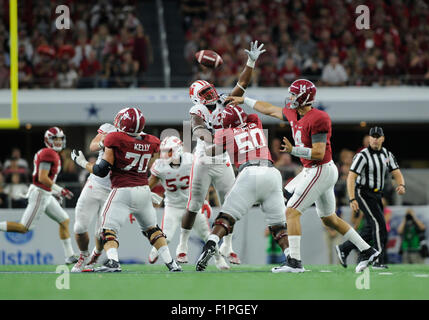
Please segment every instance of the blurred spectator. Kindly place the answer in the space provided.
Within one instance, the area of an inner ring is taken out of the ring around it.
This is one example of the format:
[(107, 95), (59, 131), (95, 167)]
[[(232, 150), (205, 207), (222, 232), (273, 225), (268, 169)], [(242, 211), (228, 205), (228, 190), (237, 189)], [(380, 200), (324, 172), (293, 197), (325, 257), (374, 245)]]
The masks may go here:
[(281, 86), (286, 87), (290, 86), (291, 83), (299, 77), (301, 73), (298, 67), (296, 66), (293, 58), (287, 58), (285, 62), (285, 64), (283, 68), (278, 72), (279, 82)]
[(312, 60), (308, 60), (307, 64), (304, 65), (303, 76), (307, 79), (311, 81), (317, 86), (319, 85), (321, 76), (322, 74), (322, 63), (316, 59), (310, 59)]
[(4, 191), (8, 196), (11, 202), (11, 207), (14, 208), (25, 208), (27, 205), (27, 199), (24, 198), (28, 190), (28, 188), (27, 184), (21, 182), (20, 180), (20, 176), (18, 173), (14, 173), (11, 177), (11, 183), (7, 184), (5, 188), (4, 187)]
[(296, 48), (298, 52), (303, 59), (307, 59), (312, 57), (312, 56), (316, 50), (317, 46), (315, 42), (311, 39), (310, 30), (308, 27), (304, 26), (303, 27), (301, 31), (298, 36), (298, 40), (296, 42)]
[(85, 56), (82, 60), (79, 67), (79, 77), (78, 88), (93, 88), (95, 87), (98, 74), (101, 69), (101, 65), (97, 59), (94, 51), (91, 51), (88, 57)]
[(137, 84), (137, 74), (139, 66), (137, 61), (132, 61), (132, 56), (130, 52), (126, 51), (122, 56), (121, 59), (117, 59), (115, 62), (113, 71), (114, 83), (114, 87), (124, 88), (135, 87)]
[(72, 68), (68, 64), (67, 62), (62, 62), (59, 67), (58, 76), (57, 75), (58, 87), (61, 88), (75, 88), (77, 84), (78, 79), (78, 75), (76, 71)]
[(417, 217), (413, 209), (408, 209), (403, 219), (398, 227), (398, 234), (400, 234), (402, 240), (400, 252), (402, 255), (402, 262), (412, 264), (420, 264), (424, 263), (424, 258), (429, 257), (428, 247), (426, 242), (425, 233), (426, 227), (424, 223), (419, 219)]
[(9, 201), (7, 193), (4, 191), (5, 183), (3, 174), (0, 171), (0, 208), (8, 208), (9, 206)]
[(17, 160), (17, 165), (28, 170), (29, 166), (27, 160), (23, 158), (22, 159), (21, 150), (18, 148), (13, 148), (11, 152), (11, 154), (10, 158), (5, 161), (4, 166), (5, 169), (8, 168), (13, 160)]
[(393, 52), (389, 52), (386, 57), (386, 58), (382, 71), (383, 84), (388, 86), (393, 85), (401, 85), (400, 76), (404, 74), (401, 66), (397, 59), (397, 55)]
[(362, 85), (369, 86), (371, 86), (375, 84), (380, 84), (381, 77), (382, 73), (377, 64), (377, 59), (375, 55), (369, 55), (366, 59), (365, 63), (365, 67), (363, 68), (362, 75)]
[(9, 88), (9, 80), (10, 78), (9, 67), (7, 67), (5, 63), (5, 59), (3, 55), (0, 55), (0, 89), (3, 88)]
[(143, 26), (140, 23), (136, 28), (136, 34), (134, 40), (133, 59), (138, 62), (139, 67), (138, 71), (139, 87), (142, 83), (141, 79), (143, 75), (146, 71), (148, 67), (153, 61), (153, 55), (151, 43), (149, 37), (145, 34)]
[(260, 72), (258, 78), (258, 85), (262, 87), (274, 87), (278, 86), (279, 82), (279, 76), (278, 76), (275, 64), (272, 62), (267, 62), (260, 66)]
[(346, 84), (348, 77), (348, 76), (344, 68), (339, 62), (339, 57), (336, 55), (332, 55), (330, 58), (329, 63), (323, 68), (322, 75), (322, 81), (323, 81), (325, 85), (332, 86), (341, 86)]

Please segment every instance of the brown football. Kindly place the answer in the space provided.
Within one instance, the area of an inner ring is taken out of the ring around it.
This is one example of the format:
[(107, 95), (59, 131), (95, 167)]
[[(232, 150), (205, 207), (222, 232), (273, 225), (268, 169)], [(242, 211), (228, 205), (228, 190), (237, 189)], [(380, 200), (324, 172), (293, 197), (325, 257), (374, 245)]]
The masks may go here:
[(210, 68), (215, 68), (223, 64), (223, 60), (221, 56), (217, 53), (215, 51), (209, 50), (200, 50), (202, 51), (198, 51), (195, 55), (196, 59), (200, 64)]

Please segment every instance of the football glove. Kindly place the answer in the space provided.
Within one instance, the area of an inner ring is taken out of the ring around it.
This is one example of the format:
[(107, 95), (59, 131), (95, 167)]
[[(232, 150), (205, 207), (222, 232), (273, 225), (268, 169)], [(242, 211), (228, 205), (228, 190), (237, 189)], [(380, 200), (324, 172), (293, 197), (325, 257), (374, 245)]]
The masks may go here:
[(75, 196), (74, 195), (71, 191), (56, 184), (55, 184), (53, 185), (52, 186), (52, 191), (54, 191), (55, 192), (57, 196), (64, 197), (67, 199), (71, 199)]
[(255, 42), (251, 42), (250, 45), (250, 51), (246, 49), (245, 50), (245, 51), (248, 56), (247, 66), (254, 68), (256, 60), (258, 59), (260, 55), (266, 51), (266, 49), (262, 49), (264, 45), (262, 42), (259, 47), (257, 39)]
[(71, 154), (71, 157), (74, 162), (80, 166), (85, 169), (88, 162), (80, 149), (78, 153), (74, 148)]
[(163, 197), (162, 197), (157, 194), (153, 192), (151, 193), (152, 201), (152, 202), (156, 204), (156, 205), (160, 205), (163, 199)]

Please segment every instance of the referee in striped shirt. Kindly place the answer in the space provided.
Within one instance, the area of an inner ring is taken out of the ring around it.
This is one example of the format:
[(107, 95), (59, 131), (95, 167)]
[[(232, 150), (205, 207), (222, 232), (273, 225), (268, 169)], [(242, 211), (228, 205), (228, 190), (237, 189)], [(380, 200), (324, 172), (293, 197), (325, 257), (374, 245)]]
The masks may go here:
[[(361, 237), (368, 243), (372, 240), (374, 248), (381, 252), (379, 259), (373, 264), (373, 268), (386, 269), (386, 260), (387, 256), (385, 250), (387, 242), (387, 234), (386, 223), (384, 217), (382, 199), (382, 193), (385, 183), (385, 178), (390, 171), (397, 185), (396, 192), (400, 195), (405, 194), (405, 183), (397, 162), (393, 154), (387, 150), (382, 146), (385, 139), (383, 131), (381, 127), (372, 127), (369, 133), (370, 137), (369, 146), (363, 149), (354, 156), (347, 179), (347, 188), (350, 204), (353, 214), (355, 214), (362, 210), (366, 221), (366, 226), (360, 232)], [(346, 242), (336, 247), (337, 254), (343, 267), (347, 267), (346, 259), (348, 255), (355, 247), (350, 241)]]

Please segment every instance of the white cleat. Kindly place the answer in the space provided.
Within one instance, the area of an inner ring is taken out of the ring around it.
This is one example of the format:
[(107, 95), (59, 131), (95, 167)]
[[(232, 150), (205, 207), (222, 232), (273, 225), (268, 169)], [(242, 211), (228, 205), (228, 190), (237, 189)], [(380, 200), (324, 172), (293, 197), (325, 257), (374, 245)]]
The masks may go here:
[(214, 259), (215, 257), (215, 264), (217, 268), (217, 269), (222, 270), (229, 270), (230, 268), (230, 267), (225, 260), (222, 255), (218, 254), (215, 254)]
[(90, 258), (90, 261), (84, 267), (82, 270), (82, 272), (94, 272), (95, 266), (98, 260), (101, 255), (101, 253), (99, 254), (93, 253)]
[(82, 272), (86, 265), (89, 261), (90, 260), (89, 255), (87, 256), (80, 254), (80, 256), (78, 260), (74, 266), (72, 267), (71, 272), (73, 273), (77, 273)]
[(227, 247), (222, 245), (220, 249), (219, 250), (220, 254), (232, 264), (237, 264), (237, 265), (241, 264), (241, 262), (238, 256), (235, 252), (231, 251), (230, 251), (226, 248)]
[(300, 273), (305, 272), (305, 270), (302, 265), (301, 260), (299, 260), (292, 258), (288, 255), (285, 262), (280, 266), (272, 268), (272, 272), (275, 273)]
[(154, 264), (158, 259), (159, 256), (158, 251), (155, 247), (152, 247), (152, 249), (149, 254), (148, 260), (150, 264)]
[(185, 264), (188, 263), (188, 258), (187, 253), (181, 252), (182, 253), (178, 253), (176, 257), (176, 261), (179, 263)]
[(360, 273), (370, 265), (377, 259), (380, 254), (377, 250), (372, 247), (370, 247), (370, 248), (361, 252), (360, 253), (358, 259), (359, 262), (355, 270), (356, 273)]

